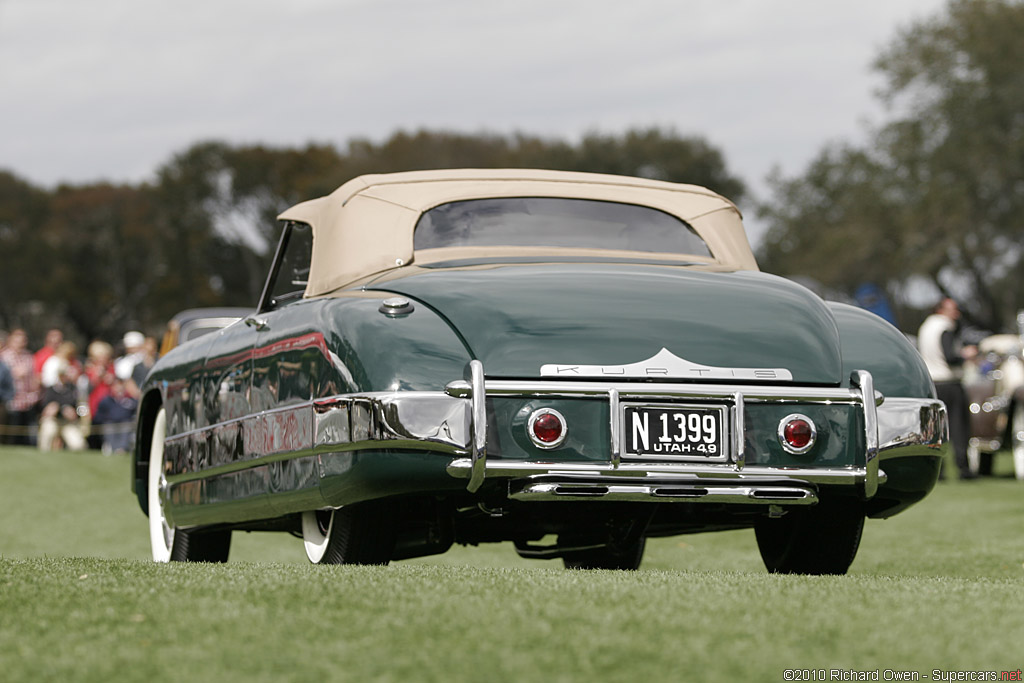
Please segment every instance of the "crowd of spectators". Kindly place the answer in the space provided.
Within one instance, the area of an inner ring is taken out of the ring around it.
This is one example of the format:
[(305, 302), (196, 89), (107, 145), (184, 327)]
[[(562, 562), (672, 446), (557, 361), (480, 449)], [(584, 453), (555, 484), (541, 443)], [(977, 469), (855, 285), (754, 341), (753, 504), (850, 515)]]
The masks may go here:
[(117, 349), (107, 342), (97, 340), (89, 343), (83, 360), (75, 343), (66, 340), (59, 329), (49, 329), (40, 348), (32, 352), (25, 329), (14, 329), (8, 335), (0, 330), (0, 443), (38, 446), (41, 450), (97, 448), (108, 454), (129, 451), (134, 437), (134, 418), (138, 403), (139, 387), (157, 358), (157, 341), (134, 330), (125, 334)]

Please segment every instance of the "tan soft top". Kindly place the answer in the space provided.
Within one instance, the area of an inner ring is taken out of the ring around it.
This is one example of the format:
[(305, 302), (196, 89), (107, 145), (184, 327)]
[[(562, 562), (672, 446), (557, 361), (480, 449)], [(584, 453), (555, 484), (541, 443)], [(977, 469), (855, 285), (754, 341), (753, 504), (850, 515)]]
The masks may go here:
[[(433, 261), (447, 255), (469, 256), (466, 247), (413, 252), (413, 231), (422, 213), (441, 204), (470, 199), (505, 197), (562, 197), (610, 201), (654, 207), (679, 218), (691, 226), (706, 243), (712, 253), (711, 263), (741, 270), (758, 270), (742, 224), (740, 212), (729, 200), (703, 187), (637, 178), (600, 174), (520, 169), (459, 169), (364, 175), (351, 180), (326, 197), (303, 202), (283, 212), (278, 218), (311, 224), (313, 230), (314, 246), (306, 297), (317, 296), (375, 274), (405, 266), (415, 261)], [(539, 248), (484, 248), (472, 254), (517, 252), (536, 255)], [(600, 250), (539, 249), (556, 257), (571, 254), (591, 255)], [(659, 258), (657, 254), (643, 253), (644, 259)], [(673, 254), (664, 257), (679, 261), (681, 255)], [(615, 252), (626, 255), (641, 256), (638, 252)]]

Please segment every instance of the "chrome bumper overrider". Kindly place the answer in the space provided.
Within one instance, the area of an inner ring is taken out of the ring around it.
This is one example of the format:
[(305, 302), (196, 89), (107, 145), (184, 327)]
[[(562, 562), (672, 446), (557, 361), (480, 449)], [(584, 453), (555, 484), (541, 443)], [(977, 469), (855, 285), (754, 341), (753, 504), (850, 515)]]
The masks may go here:
[[(849, 389), (781, 386), (540, 380), (534, 381), (485, 380), (482, 363), (475, 360), (468, 363), (464, 379), (449, 383), (443, 392), (383, 392), (341, 396), (314, 401), (315, 450), (354, 450), (377, 447), (426, 449), (454, 456), (446, 469), (452, 477), (468, 479), (467, 490), (476, 492), (487, 478), (510, 481), (509, 497), (521, 500), (578, 500), (585, 497), (619, 500), (702, 502), (740, 502), (796, 505), (817, 503), (816, 486), (833, 484), (859, 487), (864, 497), (871, 498), (887, 477), (879, 468), (879, 460), (937, 452), (947, 440), (945, 405), (935, 399), (887, 398), (874, 391), (872, 377), (867, 371), (854, 371)], [(609, 402), (609, 460), (601, 462), (568, 462), (489, 459), (487, 455), (488, 426), (486, 404), (487, 397), (554, 398), (587, 398)], [(865, 466), (822, 468), (786, 468), (748, 465), (744, 450), (745, 406), (757, 403), (851, 405), (863, 410)], [(624, 400), (711, 401), (726, 404), (730, 438), (730, 462), (714, 464), (687, 462), (623, 462), (619, 453), (622, 440), (620, 402)]]

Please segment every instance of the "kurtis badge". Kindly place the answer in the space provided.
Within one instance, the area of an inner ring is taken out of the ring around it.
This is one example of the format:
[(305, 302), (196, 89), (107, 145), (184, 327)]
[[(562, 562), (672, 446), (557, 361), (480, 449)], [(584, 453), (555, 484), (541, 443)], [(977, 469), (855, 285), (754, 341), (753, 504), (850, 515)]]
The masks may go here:
[(786, 368), (739, 368), (707, 366), (691, 362), (677, 356), (663, 347), (659, 352), (649, 359), (626, 365), (592, 365), (546, 364), (541, 367), (540, 374), (545, 377), (616, 378), (652, 378), (706, 380), (792, 381), (792, 373)]

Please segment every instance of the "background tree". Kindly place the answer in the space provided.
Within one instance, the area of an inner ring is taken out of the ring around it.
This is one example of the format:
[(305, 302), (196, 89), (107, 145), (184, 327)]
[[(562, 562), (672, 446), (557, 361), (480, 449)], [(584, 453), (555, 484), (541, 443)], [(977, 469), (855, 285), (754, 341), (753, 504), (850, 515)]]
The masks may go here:
[(784, 274), (807, 274), (832, 287), (849, 292), (858, 284), (870, 279), (884, 286), (895, 299), (905, 299), (908, 288), (917, 278), (964, 300), (965, 313), (978, 324), (993, 330), (1010, 328), (1016, 310), (1024, 306), (1019, 274), (1024, 263), (1022, 219), (1024, 212), (1024, 70), (1024, 4), (1007, 0), (953, 0), (941, 15), (904, 29), (874, 63), (886, 81), (882, 94), (892, 118), (873, 132), (866, 149), (838, 145), (823, 150), (801, 177), (772, 179), (773, 198), (760, 212), (770, 221), (761, 259), (766, 268)]
[(119, 338), (124, 331), (140, 324), (139, 310), (149, 303), (146, 296), (151, 285), (151, 265), (154, 253), (153, 234), (153, 208), (150, 189), (99, 184), (79, 187), (61, 186), (50, 196), (48, 218), (39, 228), (39, 235), (47, 251), (36, 276), (34, 296), (58, 306), (69, 316), (79, 332), (87, 338)]
[(0, 295), (0, 328), (8, 329), (25, 325), (20, 310), (26, 303), (38, 299), (37, 291), (41, 284), (40, 274), (45, 267), (48, 254), (47, 246), (39, 237), (38, 228), (46, 221), (49, 210), (49, 196), (45, 191), (35, 187), (11, 173), (0, 170)]

